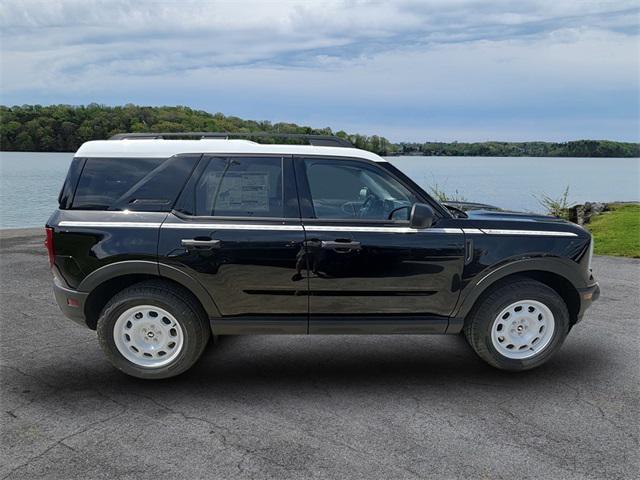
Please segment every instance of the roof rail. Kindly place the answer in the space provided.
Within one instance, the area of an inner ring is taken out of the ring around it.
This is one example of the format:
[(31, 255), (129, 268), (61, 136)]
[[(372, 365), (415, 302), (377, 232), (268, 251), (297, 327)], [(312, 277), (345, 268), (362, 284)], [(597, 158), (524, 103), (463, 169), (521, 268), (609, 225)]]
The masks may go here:
[(307, 140), (311, 146), (327, 146), (353, 148), (353, 144), (349, 140), (339, 137), (331, 135), (304, 134), (269, 132), (183, 132), (161, 133), (141, 133), (125, 133), (113, 135), (109, 140), (140, 139), (176, 139), (188, 137), (195, 137), (199, 139), (228, 139), (231, 137), (244, 137), (248, 138), (259, 137), (274, 137), (278, 138)]

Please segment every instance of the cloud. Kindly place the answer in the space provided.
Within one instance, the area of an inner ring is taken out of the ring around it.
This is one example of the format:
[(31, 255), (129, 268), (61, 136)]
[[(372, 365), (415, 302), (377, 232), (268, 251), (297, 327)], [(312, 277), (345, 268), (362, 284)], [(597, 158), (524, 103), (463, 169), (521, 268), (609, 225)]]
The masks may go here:
[(545, 138), (592, 136), (638, 139), (638, 73), (639, 67), (638, 12), (635, 2), (479, 1), (396, 1), (392, 2), (340, 1), (223, 2), (205, 1), (68, 1), (46, 2), (5, 0), (0, 7), (2, 33), (2, 103), (121, 103), (180, 104), (253, 118), (307, 122), (315, 125), (382, 133), (399, 138), (421, 139), (435, 131), (443, 139), (506, 138), (515, 136)]

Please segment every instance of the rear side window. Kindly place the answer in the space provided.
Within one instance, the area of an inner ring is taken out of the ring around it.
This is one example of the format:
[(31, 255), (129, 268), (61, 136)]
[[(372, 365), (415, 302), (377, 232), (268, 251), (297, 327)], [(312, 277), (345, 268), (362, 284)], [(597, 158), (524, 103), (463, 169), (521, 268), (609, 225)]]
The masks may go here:
[(240, 157), (222, 158), (214, 157), (209, 159), (209, 163), (194, 187), (194, 194), (195, 216), (269, 217), (283, 217), (283, 174), (282, 159), (275, 157)]
[(72, 205), (72, 209), (154, 211), (170, 211), (178, 195), (192, 171), (200, 155), (178, 155), (168, 159), (156, 158), (87, 158), (78, 183)]
[(67, 209), (71, 208), (72, 204), (73, 195), (85, 162), (85, 158), (74, 157), (68, 170), (66, 178), (58, 198), (59, 208), (63, 209)]

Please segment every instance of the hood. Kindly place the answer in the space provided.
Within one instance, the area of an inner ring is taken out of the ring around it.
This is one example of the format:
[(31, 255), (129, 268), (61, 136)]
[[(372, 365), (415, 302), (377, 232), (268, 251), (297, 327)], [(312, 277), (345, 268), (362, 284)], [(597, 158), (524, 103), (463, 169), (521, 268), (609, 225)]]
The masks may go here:
[(502, 211), (475, 210), (466, 212), (467, 218), (460, 220), (470, 228), (477, 228), (482, 230), (486, 233), (490, 230), (518, 231), (520, 233), (523, 231), (530, 231), (539, 233), (545, 235), (541, 232), (554, 232), (554, 236), (558, 236), (561, 232), (569, 232), (581, 237), (589, 237), (590, 235), (585, 229), (578, 225), (566, 220), (551, 216), (529, 213)]
[(571, 222), (556, 217), (532, 213), (515, 212), (507, 211), (481, 210), (472, 210), (465, 212), (470, 220), (475, 220), (522, 222), (538, 222), (559, 224), (571, 224)]
[(467, 202), (445, 202), (445, 205), (461, 211), (463, 216), (457, 216), (468, 228), (513, 230), (550, 231), (571, 232), (581, 237), (591, 235), (582, 227), (569, 221), (554, 216), (531, 213), (507, 211), (491, 205)]

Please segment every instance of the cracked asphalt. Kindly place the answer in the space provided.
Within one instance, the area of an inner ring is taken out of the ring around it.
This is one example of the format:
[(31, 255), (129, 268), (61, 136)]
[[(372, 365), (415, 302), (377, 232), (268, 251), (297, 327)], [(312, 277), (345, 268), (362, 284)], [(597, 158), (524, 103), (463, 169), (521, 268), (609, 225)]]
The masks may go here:
[(475, 357), (462, 338), (453, 336), (279, 336), (225, 337), (209, 349), (193, 369), (176, 379), (152, 382), (130, 378), (112, 368), (100, 351), (95, 334), (66, 320), (55, 305), (40, 230), (0, 231), (1, 293), (0, 316), (1, 426), (0, 479), (46, 478), (63, 479), (251, 478), (264, 479), (516, 478), (609, 479), (638, 478), (639, 460), (640, 381), (640, 261), (596, 256), (594, 269), (601, 283), (602, 297), (572, 331), (560, 352), (547, 364), (531, 373), (511, 374), (492, 369)]

